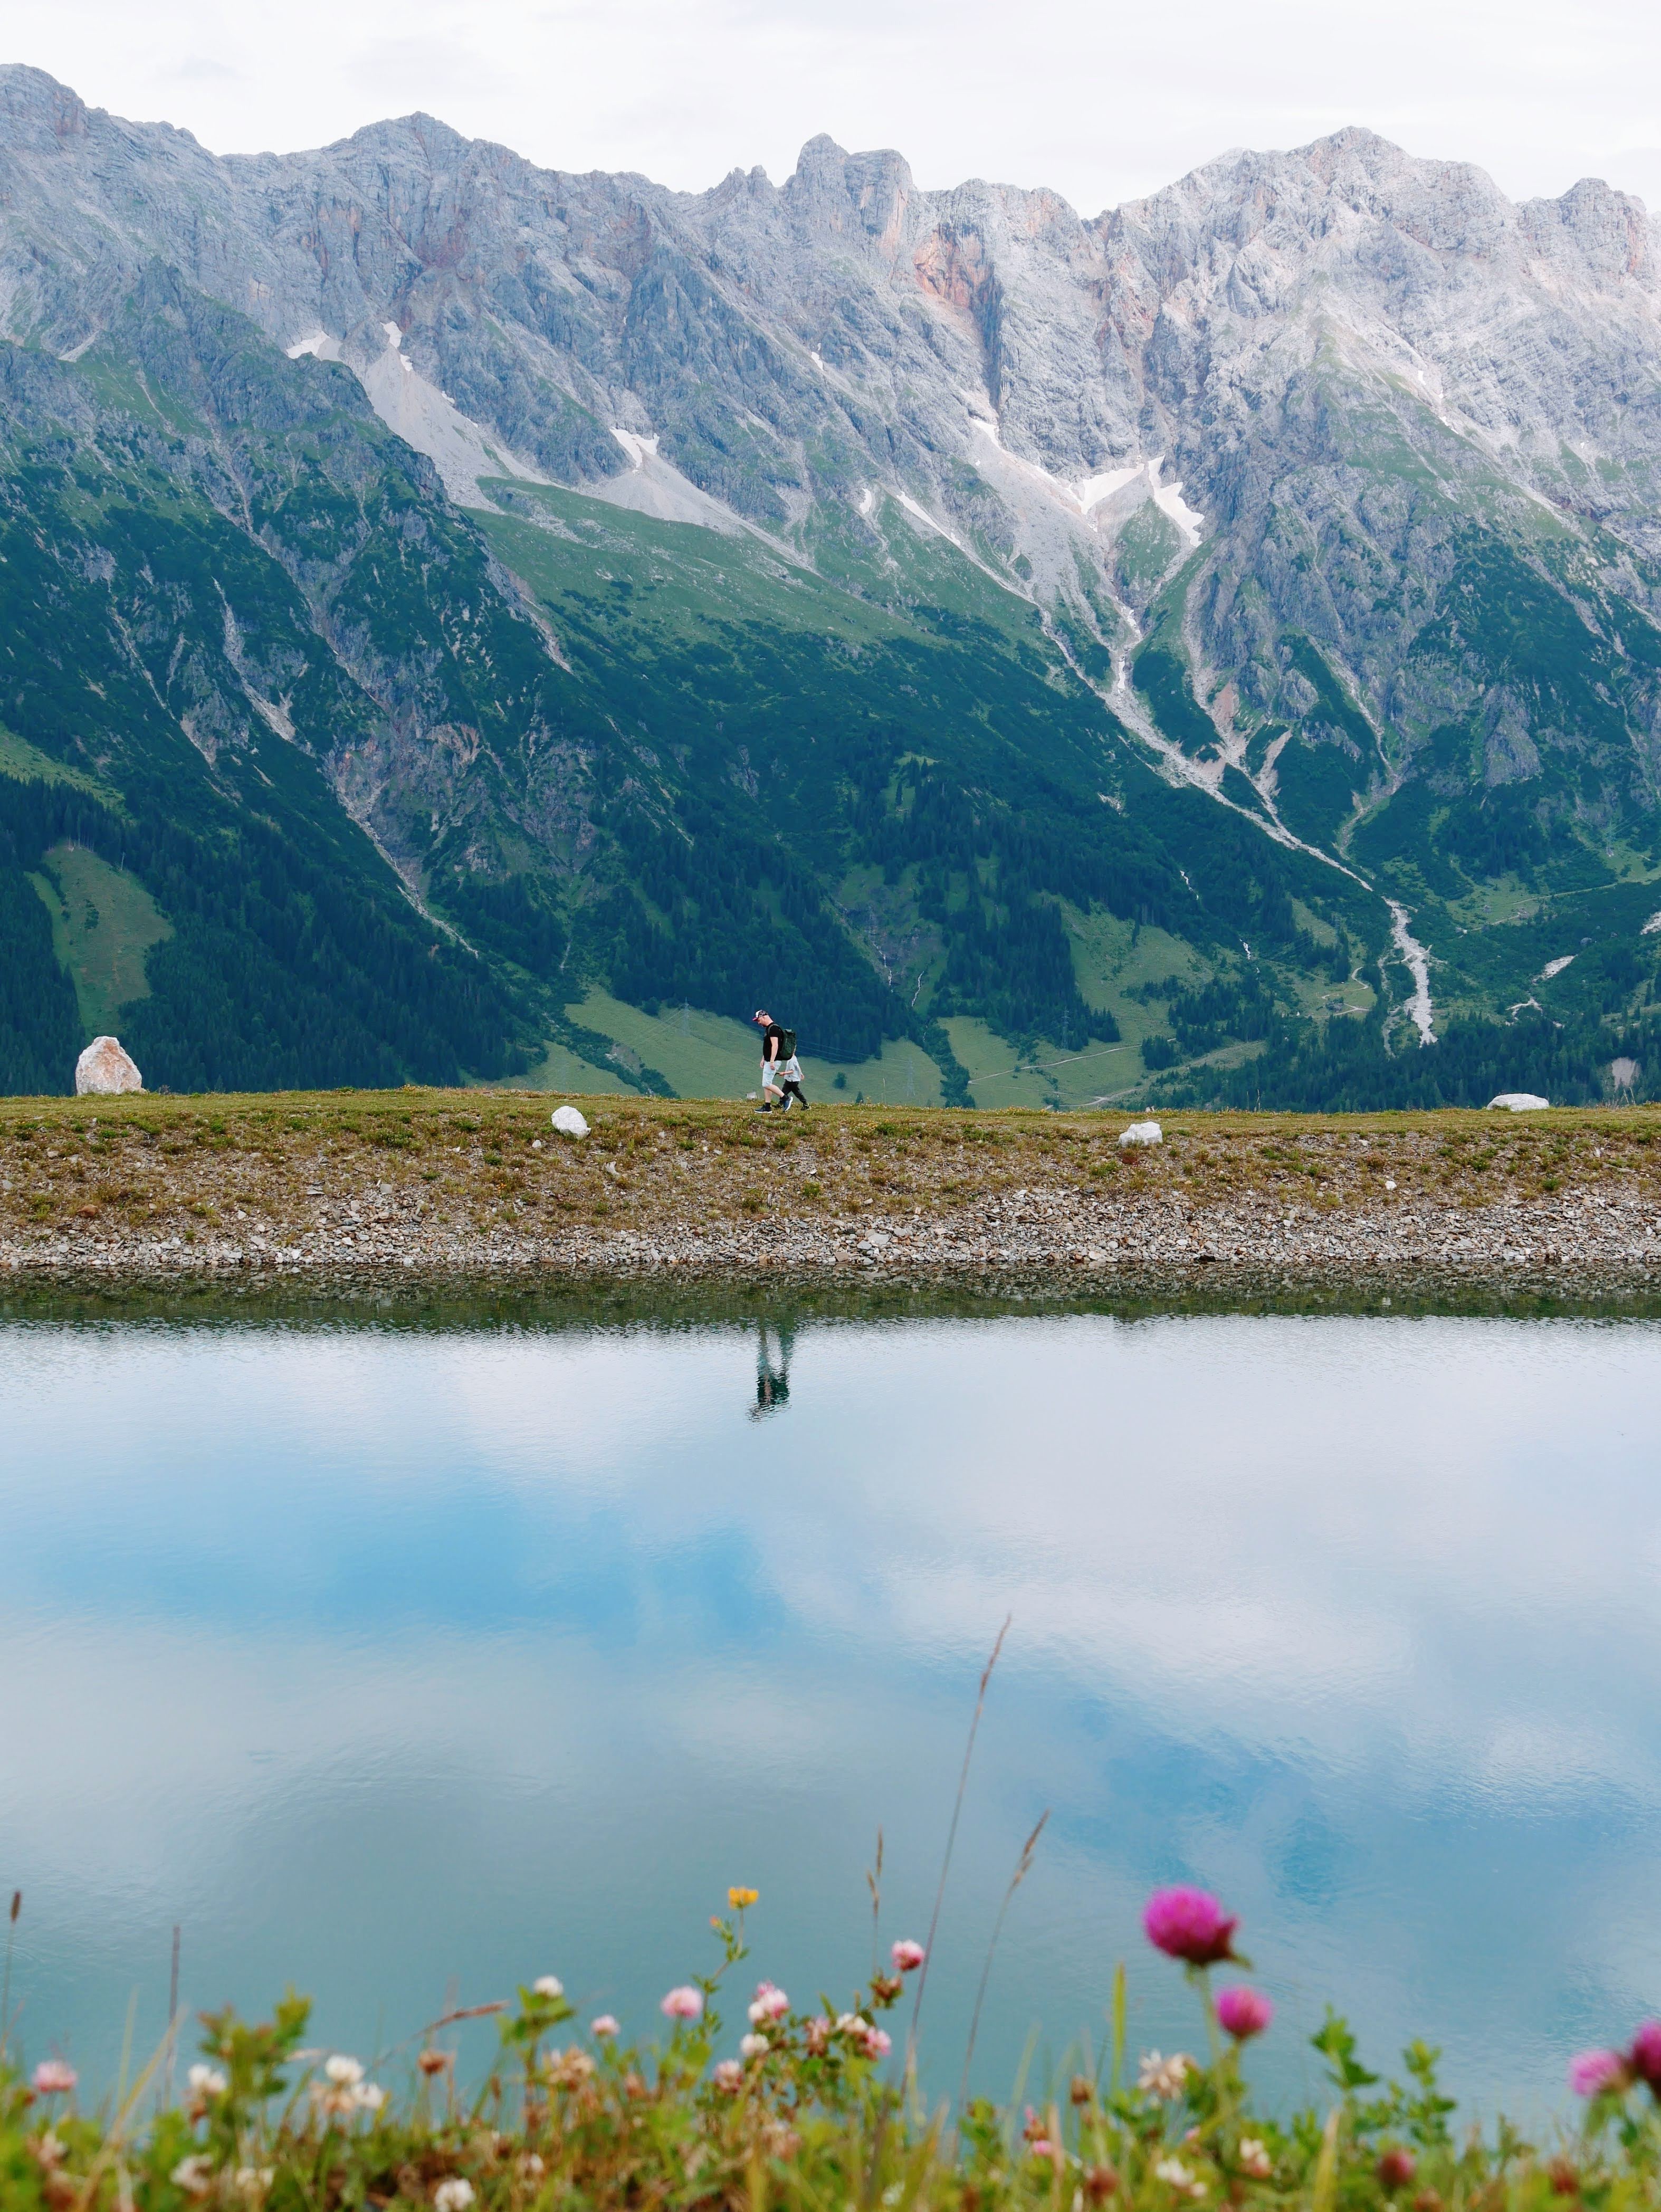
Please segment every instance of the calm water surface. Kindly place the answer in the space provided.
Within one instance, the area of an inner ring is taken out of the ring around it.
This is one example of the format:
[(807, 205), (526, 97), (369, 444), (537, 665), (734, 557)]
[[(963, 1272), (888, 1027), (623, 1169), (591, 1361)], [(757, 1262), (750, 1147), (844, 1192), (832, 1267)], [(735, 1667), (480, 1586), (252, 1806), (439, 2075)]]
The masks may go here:
[(1287, 2097), (1313, 2078), (1300, 2043), (1334, 1994), (1379, 2057), (1417, 2032), (1445, 2045), (1454, 2086), (1484, 2106), (1556, 2103), (1566, 2052), (1620, 2033), (1661, 2002), (1661, 1524), (1655, 1324), (1454, 1319), (1071, 1316), (804, 1322), (408, 1328), (22, 1322), (0, 1328), (0, 1887), (26, 1893), (14, 1987), (31, 2057), (59, 2046), (99, 2079), (111, 2073), (133, 1992), (140, 2047), (161, 2032), (172, 1925), (181, 1924), (184, 1998), (257, 2007), (291, 1980), (316, 1996), (319, 2039), (365, 2053), (541, 1972), (644, 2030), (662, 1990), (708, 1960), (707, 1919), (732, 1881), (758, 1887), (752, 1972), (841, 1999), (870, 1962), (865, 1870), (885, 1826), (884, 1937), (924, 1933), (978, 1668), (1006, 1612), (1014, 1621), (990, 1698), (941, 1929), (923, 2040), (936, 2086), (955, 2087), (966, 2013), (997, 1899), (1037, 1814), (1054, 1813), (998, 1961), (977, 2073), (1004, 2090), (1037, 2024), (1040, 2072), (1100, 2019), (1114, 1960), (1129, 1956), (1137, 2045), (1192, 2045), (1197, 2032), (1178, 1978), (1144, 1952), (1135, 1911), (1150, 1883), (1191, 1877), (1225, 1893), (1281, 2013), (1258, 2070)]

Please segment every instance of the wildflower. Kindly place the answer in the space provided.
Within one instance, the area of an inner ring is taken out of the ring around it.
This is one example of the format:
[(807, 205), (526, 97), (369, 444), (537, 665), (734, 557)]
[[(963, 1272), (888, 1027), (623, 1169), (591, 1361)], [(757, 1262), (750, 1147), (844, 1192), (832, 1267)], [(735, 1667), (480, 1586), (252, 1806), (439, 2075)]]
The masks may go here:
[(1089, 2077), (1076, 2074), (1072, 2079), (1069, 2087), (1069, 2099), (1074, 2106), (1080, 2107), (1089, 2105), (1093, 2100), (1095, 2093), (1094, 2085)]
[(866, 2056), (873, 2060), (887, 2056), (891, 2050), (891, 2037), (879, 2027), (867, 2024), (863, 2039), (863, 2045)]
[(386, 2092), (381, 2085), (371, 2081), (354, 2085), (351, 2094), (355, 2107), (373, 2112), (379, 2112), (386, 2102)]
[(1056, 2160), (1057, 2157), (1056, 2146), (1049, 2138), (1041, 2136), (1029, 2139), (1028, 2154), (1033, 2159)]
[(1652, 2021), (1643, 2024), (1636, 2033), (1628, 2053), (1628, 2063), (1632, 2072), (1661, 2098), (1661, 2021)]
[(574, 2045), (564, 2051), (555, 2050), (550, 2052), (546, 2066), (547, 2078), (552, 2087), (567, 2089), (581, 2088), (596, 2070), (596, 2063), (591, 2055)]
[(1098, 2163), (1089, 2169), (1084, 2177), (1083, 2193), (1087, 2202), (1098, 2206), (1118, 2190), (1119, 2176), (1111, 2165)]
[(845, 2012), (837, 2017), (835, 2024), (836, 2033), (861, 2037), (870, 2026), (860, 2014), (853, 2012)]
[(199, 2063), (190, 2066), (187, 2075), (187, 2085), (193, 2095), (201, 2099), (223, 2094), (228, 2087), (228, 2078), (222, 2070)]
[(739, 2061), (730, 2059), (720, 2062), (714, 2067), (712, 2077), (715, 2087), (727, 2094), (734, 2092), (740, 2087), (743, 2079), (743, 2068)]
[(893, 1942), (891, 1952), (891, 1961), (896, 1971), (904, 1974), (920, 1967), (926, 1958), (925, 1948), (913, 1939), (903, 1939)]
[(1269, 2179), (1273, 2172), (1273, 2161), (1266, 2144), (1259, 2138), (1244, 2137), (1238, 2146), (1238, 2162), (1241, 2171), (1250, 2178), (1262, 2180)]
[(1138, 2080), (1138, 2089), (1167, 2101), (1174, 2100), (1182, 2094), (1187, 2076), (1193, 2063), (1185, 2054), (1177, 2053), (1166, 2059), (1156, 2050), (1144, 2055), (1141, 2062)]
[(769, 2038), (752, 2032), (741, 2039), (739, 2047), (741, 2056), (747, 2060), (764, 2057), (771, 2047)]
[(1168, 1955), (1202, 1967), (1214, 1965), (1232, 1958), (1232, 1940), (1238, 1918), (1226, 1914), (1218, 1899), (1208, 1893), (1184, 1885), (1154, 1892), (1146, 1905), (1143, 1917), (1145, 1932), (1154, 1947)]
[(75, 2089), (79, 2077), (76, 2070), (63, 2060), (47, 2059), (37, 2064), (32, 2078), (33, 2091), (41, 2095), (68, 2094)]
[(781, 2018), (789, 2012), (789, 2001), (786, 1993), (770, 1982), (764, 1980), (757, 1985), (754, 2000), (748, 2008), (748, 2016), (752, 2025), (757, 2026), (765, 2021)]
[(703, 2009), (703, 1997), (700, 1990), (691, 1985), (680, 1985), (670, 1990), (660, 2002), (660, 2008), (664, 2014), (672, 2019), (692, 2021), (701, 2018)]
[(1202, 2197), (1206, 2193), (1206, 2184), (1198, 2179), (1178, 2160), (1168, 2157), (1156, 2161), (1153, 2169), (1154, 2176), (1173, 2188), (1196, 2198)]
[(537, 1978), (532, 1985), (534, 1994), (545, 1999), (557, 2000), (563, 1996), (563, 1984), (557, 1976), (545, 1975)]
[(606, 2013), (596, 2017), (590, 2024), (590, 2032), (596, 2039), (605, 2039), (615, 2038), (619, 2033), (619, 2023), (615, 2017)]
[(190, 2196), (199, 2198), (204, 2197), (210, 2192), (213, 2184), (213, 2169), (210, 2157), (199, 2153), (187, 2155), (174, 2166), (170, 2176), (173, 2184)]
[(518, 2170), (521, 2178), (529, 2182), (533, 2183), (539, 2179), (545, 2170), (545, 2161), (539, 2154), (534, 2152), (526, 2152), (521, 2155), (518, 2162)]
[(822, 2056), (827, 2049), (830, 2037), (832, 2032), (832, 2022), (827, 2018), (822, 2016), (808, 2021), (806, 2032), (806, 2046), (809, 2056)]
[(1390, 2147), (1384, 2150), (1378, 2160), (1376, 2172), (1380, 2186), (1390, 2193), (1412, 2183), (1416, 2172), (1416, 2159), (1412, 2152), (1402, 2147)]
[(730, 1908), (735, 1911), (741, 1911), (758, 1902), (758, 1892), (752, 1887), (733, 1886), (729, 1887), (727, 1893)]
[(1632, 2076), (1626, 2059), (1617, 2051), (1604, 2050), (1582, 2052), (1571, 2062), (1568, 2071), (1569, 2084), (1574, 2094), (1589, 2099), (1611, 2093), (1623, 2093), (1631, 2084)]
[(452, 2054), (430, 2046), (422, 2050), (417, 2056), (417, 2063), (422, 2073), (430, 2076), (443, 2071), (450, 2063)]
[(1248, 1987), (1238, 1986), (1224, 1990), (1217, 1997), (1216, 2012), (1219, 2023), (1233, 2039), (1242, 2043), (1263, 2032), (1269, 2025), (1275, 2014), (1272, 2002), (1260, 1992)]
[(275, 2169), (271, 2166), (244, 2166), (236, 2169), (234, 2177), (234, 2185), (238, 2194), (252, 2202), (258, 2202), (269, 2192), (275, 2177)]
[(362, 2063), (350, 2056), (338, 2054), (326, 2058), (323, 2070), (327, 2080), (338, 2087), (354, 2087), (362, 2081), (365, 2070)]
[(434, 2191), (433, 2202), (435, 2212), (466, 2212), (475, 2201), (475, 2192), (472, 2184), (464, 2177), (452, 2176), (440, 2182)]
[(65, 2154), (64, 2145), (53, 2131), (49, 2130), (27, 2144), (27, 2149), (45, 2172), (50, 2173), (62, 2162)]
[(770, 2156), (779, 2158), (791, 2158), (800, 2149), (800, 2137), (788, 2124), (776, 2116), (769, 2115), (763, 2120), (759, 2133), (762, 2146)]

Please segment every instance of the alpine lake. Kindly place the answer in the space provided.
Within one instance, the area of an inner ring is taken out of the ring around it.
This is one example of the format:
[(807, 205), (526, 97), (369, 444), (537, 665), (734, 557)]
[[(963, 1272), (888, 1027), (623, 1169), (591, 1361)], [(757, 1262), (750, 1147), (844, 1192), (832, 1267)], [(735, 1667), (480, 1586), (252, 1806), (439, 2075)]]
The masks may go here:
[[(757, 1890), (724, 2041), (735, 2044), (754, 1979), (842, 2008), (870, 1970), (879, 1828), (881, 1942), (927, 1935), (982, 1668), (1007, 1617), (969, 1776), (919, 2032), (925, 2086), (952, 2095), (993, 1923), (1029, 1832), (1050, 1813), (994, 1960), (973, 2071), (977, 2087), (1032, 2096), (1100, 2051), (1115, 1962), (1129, 1961), (1130, 2052), (1195, 2047), (1203, 2032), (1192, 1992), (1140, 1934), (1147, 1890), (1188, 1879), (1221, 1894), (1278, 2016), (1250, 2063), (1271, 2096), (1293, 2103), (1322, 2080), (1307, 2040), (1332, 2001), (1382, 2071), (1415, 2035), (1443, 2048), (1445, 2081), (1475, 2113), (1561, 2108), (1568, 2054), (1622, 2036), (1661, 1999), (1661, 1322), (1650, 1310), (1533, 1311), (1374, 1299), (1305, 1311), (920, 1291), (881, 1296), (734, 1284), (722, 1289), (427, 1287), (141, 1297), (12, 1289), (1, 1306), (0, 1887), (22, 1890), (10, 1995), (25, 2054), (68, 2056), (95, 2091), (161, 2040), (177, 1928), (180, 2004), (260, 2009), (291, 1984), (315, 1998), (314, 2040), (400, 2070), (425, 2022), (557, 1972), (578, 2008), (649, 2039), (664, 1990), (711, 1966), (729, 1884)], [(464, 2075), (487, 2068), (496, 2030), (489, 2018), (455, 2030)]]

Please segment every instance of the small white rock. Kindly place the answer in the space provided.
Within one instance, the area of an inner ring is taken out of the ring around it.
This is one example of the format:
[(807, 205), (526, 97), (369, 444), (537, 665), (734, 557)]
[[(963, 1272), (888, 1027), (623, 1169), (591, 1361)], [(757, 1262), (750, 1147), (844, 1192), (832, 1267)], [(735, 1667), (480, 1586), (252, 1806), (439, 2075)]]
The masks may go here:
[(1159, 1122), (1151, 1120), (1128, 1126), (1121, 1133), (1117, 1140), (1119, 1147), (1157, 1146), (1163, 1142), (1162, 1129)]
[(1550, 1100), (1539, 1095), (1523, 1092), (1510, 1092), (1497, 1095), (1488, 1102), (1489, 1109), (1506, 1109), (1514, 1113), (1518, 1112), (1548, 1109)]
[(143, 1089), (142, 1075), (137, 1066), (113, 1036), (98, 1036), (80, 1054), (76, 1066), (76, 1090), (77, 1095), (113, 1095), (139, 1091)]
[(580, 1110), (572, 1106), (564, 1105), (555, 1110), (551, 1116), (551, 1126), (556, 1132), (563, 1135), (579, 1138), (586, 1137), (589, 1133), (589, 1125)]

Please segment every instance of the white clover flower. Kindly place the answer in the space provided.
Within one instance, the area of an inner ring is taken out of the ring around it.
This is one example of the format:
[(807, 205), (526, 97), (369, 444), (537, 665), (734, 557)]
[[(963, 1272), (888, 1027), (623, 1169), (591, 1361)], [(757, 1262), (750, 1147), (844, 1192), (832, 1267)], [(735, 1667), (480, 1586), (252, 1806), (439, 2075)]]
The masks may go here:
[(269, 2191), (274, 2179), (275, 2169), (270, 2166), (242, 2166), (236, 2170), (234, 2179), (235, 2190), (245, 2197), (256, 2201), (263, 2197)]
[(200, 2153), (189, 2155), (180, 2160), (172, 2172), (171, 2178), (173, 2184), (188, 2195), (200, 2198), (206, 2197), (212, 2188), (213, 2171), (210, 2159)]
[(1273, 2171), (1273, 2162), (1266, 2145), (1261, 2139), (1245, 2137), (1241, 2140), (1238, 2149), (1238, 2161), (1242, 2170), (1253, 2178), (1262, 2179), (1269, 2179)]
[(715, 2086), (724, 2092), (731, 2093), (735, 2091), (742, 2085), (743, 2068), (739, 2061), (730, 2059), (719, 2062), (712, 2069), (712, 2077)]
[(764, 2057), (771, 2047), (768, 2037), (753, 2033), (742, 2037), (739, 2045), (740, 2055), (746, 2060)]
[(338, 2086), (354, 2087), (363, 2080), (365, 2069), (362, 2063), (354, 2057), (342, 2054), (337, 2054), (327, 2057), (323, 2070), (327, 2080)]
[(354, 2085), (352, 2093), (353, 2101), (357, 2107), (372, 2112), (380, 2111), (386, 2102), (386, 2092), (381, 2085), (373, 2082), (365, 2082)]
[(187, 2083), (192, 2092), (199, 2096), (214, 2096), (224, 2094), (228, 2087), (228, 2078), (224, 2072), (204, 2063), (192, 2064), (188, 2070)]
[(436, 2212), (466, 2212), (475, 2201), (475, 2193), (472, 2184), (463, 2177), (453, 2176), (439, 2183), (434, 2191), (433, 2203)]
[(1179, 2052), (1165, 2058), (1156, 2050), (1143, 2055), (1138, 2077), (1138, 2089), (1167, 2101), (1174, 2100), (1182, 2094), (1186, 2079), (1193, 2063), (1186, 2055)]
[(1168, 2157), (1156, 2161), (1153, 2169), (1154, 2177), (1177, 2191), (1197, 2199), (1204, 2197), (1207, 2192), (1207, 2185), (1177, 2159)]
[(564, 1994), (563, 1982), (557, 1977), (551, 1974), (538, 1978), (532, 1985), (534, 1994), (547, 1999), (555, 2000), (561, 1998)]
[(579, 2088), (596, 2072), (596, 2063), (592, 2056), (574, 2044), (566, 2050), (555, 2049), (550, 2051), (546, 2063), (546, 2075), (551, 2086), (568, 2089)]

